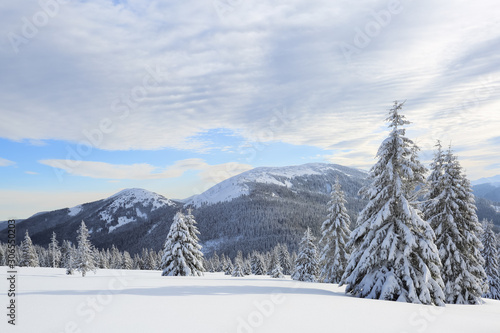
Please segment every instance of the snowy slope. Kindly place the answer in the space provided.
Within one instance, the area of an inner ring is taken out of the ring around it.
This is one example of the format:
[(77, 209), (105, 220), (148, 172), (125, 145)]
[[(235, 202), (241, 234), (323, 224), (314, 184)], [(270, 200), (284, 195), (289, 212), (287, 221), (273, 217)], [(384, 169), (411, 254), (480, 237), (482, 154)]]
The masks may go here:
[(230, 178), (214, 186), (203, 193), (189, 198), (184, 201), (197, 207), (204, 203), (209, 205), (220, 202), (230, 201), (241, 196), (250, 194), (252, 184), (258, 183), (267, 184), (272, 184), (289, 188), (293, 188), (292, 180), (302, 177), (312, 175), (324, 175), (330, 172), (337, 172), (345, 175), (349, 177), (365, 178), (367, 172), (334, 164), (311, 163), (297, 166), (277, 167), (259, 167), (245, 172)]
[(135, 222), (139, 219), (147, 219), (148, 215), (144, 212), (152, 212), (160, 208), (167, 206), (175, 206), (174, 202), (156, 193), (142, 189), (134, 188), (123, 190), (106, 199), (103, 209), (99, 210), (98, 213), (99, 218), (106, 223), (110, 233), (122, 226), (131, 222)]
[[(448, 305), (444, 307), (437, 307), (396, 302), (362, 299), (346, 296), (342, 287), (332, 284), (297, 282), (287, 279), (273, 279), (261, 276), (250, 276), (243, 278), (232, 278), (218, 273), (208, 274), (202, 277), (162, 277), (160, 271), (137, 271), (99, 270), (96, 275), (90, 273), (84, 279), (80, 276), (66, 276), (63, 269), (39, 268), (19, 268), (18, 282), (18, 321), (15, 327), (8, 325), (5, 319), (0, 322), (0, 332), (35, 332), (39, 333), (70, 332), (107, 332), (134, 333), (138, 332), (207, 333), (282, 333), (326, 332), (373, 333), (500, 333), (500, 301), (486, 300), (484, 305)], [(6, 267), (0, 267), (0, 278), (5, 281)], [(7, 297), (3, 287), (0, 296), (6, 301)]]

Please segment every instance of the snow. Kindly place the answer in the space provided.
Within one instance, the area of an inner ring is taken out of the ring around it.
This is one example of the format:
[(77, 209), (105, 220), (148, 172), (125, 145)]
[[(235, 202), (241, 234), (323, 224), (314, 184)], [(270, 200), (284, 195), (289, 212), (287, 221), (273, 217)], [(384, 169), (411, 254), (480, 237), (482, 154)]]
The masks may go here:
[(272, 184), (289, 188), (294, 187), (289, 180), (300, 176), (313, 175), (320, 175), (332, 170), (338, 171), (344, 173), (347, 177), (352, 177), (354, 173), (367, 175), (365, 171), (340, 166), (335, 164), (311, 163), (297, 166), (275, 167), (260, 167), (247, 171), (223, 181), (199, 195), (198, 194), (182, 201), (199, 207), (204, 203), (209, 204), (214, 204), (220, 202), (230, 201), (241, 196), (250, 194), (249, 183), (259, 183)]
[(82, 211), (82, 207), (81, 205), (77, 205), (77, 206), (70, 208), (68, 208), (69, 212), (68, 210), (68, 215), (71, 216), (75, 216), (81, 212)]
[[(233, 278), (222, 273), (207, 273), (202, 277), (162, 277), (160, 271), (99, 270), (96, 274), (90, 273), (84, 278), (78, 275), (67, 276), (64, 269), (18, 268), (17, 322), (14, 328), (5, 319), (0, 322), (0, 332), (35, 332), (39, 333), (68, 332), (118, 332), (122, 333), (143, 332), (199, 332), (208, 333), (235, 332), (239, 333), (294, 332), (357, 332), (412, 333), (471, 332), (492, 333), (500, 331), (500, 301), (485, 299), (484, 305), (450, 305), (438, 307), (395, 302), (363, 299), (346, 296), (343, 289), (334, 284), (309, 283), (254, 275), (241, 278)], [(7, 267), (0, 267), (0, 280), (5, 281)], [(5, 283), (0, 293), (3, 300), (7, 300)]]
[(176, 205), (172, 201), (156, 193), (142, 189), (138, 188), (131, 188), (120, 191), (107, 199), (113, 200), (112, 206), (115, 210), (120, 207), (129, 208), (133, 207), (135, 203), (140, 203), (144, 206), (152, 205), (154, 210), (159, 208), (165, 205), (171, 206)]
[(492, 205), (490, 206), (498, 213), (500, 213), (500, 206)]
[[(131, 209), (135, 207), (135, 213), (138, 218), (147, 219), (148, 215), (143, 211), (153, 211), (166, 205), (171, 206), (175, 205), (174, 202), (156, 193), (142, 189), (134, 188), (123, 190), (109, 197), (105, 200), (110, 202), (108, 206), (103, 210), (99, 212), (99, 218), (108, 224), (112, 223), (119, 209)], [(125, 224), (136, 221), (138, 219), (131, 217), (120, 217), (118, 220), (118, 225), (109, 227), (109, 232), (111, 232), (117, 228)], [(142, 211), (138, 206), (138, 205), (143, 207)]]
[(122, 226), (131, 222), (135, 222), (137, 220), (133, 217), (130, 217), (122, 216), (118, 218), (118, 224), (113, 226), (109, 227), (109, 233), (113, 232), (116, 229)]
[(144, 213), (141, 212), (139, 208), (136, 208), (136, 213), (138, 218), (139, 217), (143, 219), (147, 219), (148, 217), (148, 215)]

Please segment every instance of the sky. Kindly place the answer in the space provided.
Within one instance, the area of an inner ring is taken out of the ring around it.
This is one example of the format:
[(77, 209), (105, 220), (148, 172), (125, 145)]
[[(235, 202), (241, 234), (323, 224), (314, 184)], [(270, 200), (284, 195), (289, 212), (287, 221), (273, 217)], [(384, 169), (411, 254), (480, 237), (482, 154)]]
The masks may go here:
[(28, 217), (37, 212), (69, 207), (107, 197), (121, 189), (133, 187), (144, 188), (177, 200), (199, 193), (222, 180), (255, 167), (295, 165), (307, 163), (335, 163), (367, 170), (374, 164), (377, 148), (389, 132), (385, 120), (394, 100), (406, 101), (403, 112), (411, 123), (406, 134), (421, 147), (421, 159), (427, 164), (432, 158), (436, 139), (453, 148), (471, 180), (500, 175), (500, 6), (494, 1), (375, 1), (288, 0), (284, 1), (239, 0), (179, 1), (30, 0), (0, 2), (0, 220)]

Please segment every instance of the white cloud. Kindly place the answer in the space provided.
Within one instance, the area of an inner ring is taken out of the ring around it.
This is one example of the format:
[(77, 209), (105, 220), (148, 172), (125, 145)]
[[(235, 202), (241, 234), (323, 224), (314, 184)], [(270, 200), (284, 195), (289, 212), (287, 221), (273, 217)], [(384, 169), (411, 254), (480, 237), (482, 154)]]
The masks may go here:
[(227, 163), (216, 165), (209, 165), (204, 160), (197, 158), (192, 158), (178, 161), (171, 166), (164, 168), (157, 167), (144, 163), (140, 164), (124, 165), (112, 164), (103, 162), (91, 161), (63, 160), (58, 159), (40, 160), (40, 163), (63, 171), (73, 175), (94, 178), (100, 178), (116, 180), (120, 179), (137, 180), (160, 179), (176, 178), (180, 177), (187, 171), (194, 170), (200, 172), (200, 178), (203, 183), (213, 182), (214, 183), (224, 180), (244, 171), (250, 170), (252, 166), (246, 164), (234, 163)]
[[(378, 22), (375, 13), (388, 10), (388, 1), (339, 2), (295, 0), (285, 3), (258, 1), (231, 2), (227, 12), (218, 12), (212, 1), (150, 2), (147, 6), (134, 0), (118, 6), (104, 0), (89, 2), (73, 2), (61, 7), (60, 13), (14, 54), (7, 38), (0, 42), (0, 68), (3, 79), (0, 85), (0, 134), (12, 140), (37, 140), (60, 139), (76, 142), (93, 140), (99, 148), (112, 150), (172, 148), (202, 150), (210, 146), (209, 142), (192, 139), (199, 133), (216, 128), (226, 128), (242, 135), (249, 141), (280, 141), (300, 145), (311, 145), (327, 149), (354, 150), (361, 154), (352, 162), (344, 152), (334, 155), (331, 160), (351, 165), (372, 163), (363, 156), (375, 156), (377, 143), (362, 144), (366, 138), (379, 138), (385, 112), (395, 99), (407, 99), (406, 112), (414, 124), (413, 132), (424, 149), (432, 147), (435, 139), (453, 139), (454, 144), (464, 148), (464, 157), (479, 148), (493, 154), (499, 150), (498, 143), (490, 143), (500, 127), (500, 60), (497, 55), (500, 42), (500, 8), (493, 0), (479, 3), (446, 1), (436, 2), (402, 1), (402, 12), (390, 15), (389, 21), (368, 37), (366, 29)], [(1, 5), (0, 20), (6, 31), (21, 33), (23, 16), (30, 17), (39, 9), (38, 2), (8, 2)], [(147, 165), (115, 167), (95, 164), (86, 166), (87, 171), (109, 175), (106, 170), (122, 175), (157, 177), (154, 172), (167, 172)], [(347, 59), (338, 46), (355, 43), (360, 31), (364, 31), (365, 44)], [(468, 160), (463, 163), (477, 165), (474, 172), (482, 173), (488, 166), (500, 164), (498, 155), (495, 159)], [(139, 97), (126, 100), (134, 93)], [(500, 173), (499, 168), (488, 171)]]
[(12, 161), (2, 158), (0, 158), (0, 167), (15, 165), (16, 163)]

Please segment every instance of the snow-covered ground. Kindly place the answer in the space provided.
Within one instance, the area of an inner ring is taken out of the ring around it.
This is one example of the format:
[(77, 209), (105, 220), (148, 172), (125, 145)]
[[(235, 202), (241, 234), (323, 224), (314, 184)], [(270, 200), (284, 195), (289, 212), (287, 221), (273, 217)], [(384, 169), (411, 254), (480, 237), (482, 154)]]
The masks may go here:
[(461, 332), (500, 333), (500, 301), (486, 300), (484, 305), (448, 305), (443, 308), (402, 303), (361, 299), (344, 295), (344, 288), (329, 284), (295, 282), (289, 279), (274, 279), (258, 276), (234, 278), (217, 273), (208, 273), (203, 277), (162, 277), (159, 272), (147, 271), (99, 270), (95, 276), (92, 272), (85, 279), (78, 275), (66, 277), (64, 269), (36, 268), (18, 268), (17, 326), (7, 325), (6, 306), (8, 301), (7, 290), (6, 267), (0, 267), (0, 302), (2, 310), (0, 332), (53, 333), (72, 332), (141, 333), (162, 332), (245, 332), (288, 332), (396, 332), (401, 333), (422, 332), (457, 333)]

